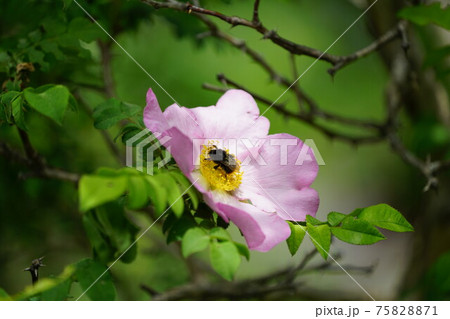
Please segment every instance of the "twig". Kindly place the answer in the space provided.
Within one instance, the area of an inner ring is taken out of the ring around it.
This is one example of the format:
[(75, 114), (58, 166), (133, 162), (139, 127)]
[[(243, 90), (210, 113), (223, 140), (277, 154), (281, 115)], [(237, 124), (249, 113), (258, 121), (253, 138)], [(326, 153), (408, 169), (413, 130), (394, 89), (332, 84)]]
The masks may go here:
[(42, 261), (44, 258), (45, 257), (40, 257), (40, 258), (33, 260), (30, 267), (29, 267), (23, 270), (25, 271), (29, 271), (31, 275), (32, 279), (32, 284), (34, 285), (38, 282), (39, 278), (39, 268), (45, 266), (42, 262)]
[(219, 12), (205, 9), (201, 7), (190, 4), (172, 0), (164, 2), (148, 0), (141, 0), (141, 2), (148, 4), (156, 9), (167, 8), (179, 11), (191, 13), (199, 17), (206, 15), (215, 17), (230, 24), (232, 27), (239, 26), (244, 26), (253, 29), (262, 34), (264, 39), (268, 39), (277, 45), (283, 48), (289, 52), (296, 55), (304, 55), (331, 63), (334, 66), (337, 66), (334, 71), (334, 67), (329, 72), (333, 74), (344, 66), (375, 51), (380, 47), (396, 38), (401, 34), (398, 26), (388, 32), (366, 48), (360, 50), (355, 53), (348, 56), (341, 56), (330, 54), (308, 46), (298, 44), (280, 36), (276, 31), (267, 29), (259, 19), (259, 0), (255, 1), (254, 5), (252, 21), (236, 16), (228, 16)]
[(261, 23), (259, 17), (259, 6), (260, 2), (259, 0), (255, 0), (254, 5), (253, 16), (252, 23), (255, 25), (259, 25)]
[(338, 62), (334, 64), (332, 68), (328, 69), (328, 73), (333, 76), (334, 76), (336, 72), (349, 64), (370, 54), (380, 49), (384, 45), (392, 41), (397, 38), (402, 37), (402, 45), (405, 49), (409, 46), (404, 31), (406, 25), (406, 21), (400, 21), (397, 25), (388, 31), (379, 38), (366, 47), (359, 50), (347, 56), (340, 57)]
[[(200, 282), (183, 285), (159, 294), (153, 288), (141, 284), (141, 288), (147, 292), (152, 296), (152, 300), (206, 300), (229, 299), (234, 300), (271, 298), (276, 294), (281, 297), (291, 294), (296, 294), (299, 298), (310, 299), (312, 298), (299, 290), (305, 283), (295, 280), (298, 275), (305, 272), (324, 270), (328, 268), (333, 271), (329, 263), (325, 262), (305, 270), (305, 266), (317, 255), (317, 250), (313, 250), (304, 256), (298, 266), (294, 267), (290, 266), (280, 270), (258, 277), (239, 281), (227, 282), (223, 281), (218, 283)], [(374, 267), (357, 267), (355, 266), (350, 268), (355, 271), (361, 271), (366, 274), (372, 271)]]
[(112, 60), (111, 47), (112, 41), (104, 42), (99, 39), (98, 44), (100, 49), (102, 66), (102, 72), (104, 84), (104, 90), (108, 98), (114, 97), (115, 93), (115, 88), (114, 81), (112, 73), (111, 60)]
[[(270, 106), (281, 114), (289, 118), (300, 120), (310, 125), (318, 130), (329, 138), (351, 143), (353, 145), (369, 143), (374, 143), (382, 141), (383, 137), (379, 135), (365, 136), (353, 136), (331, 130), (315, 121), (315, 117), (308, 114), (305, 114), (293, 112), (287, 109), (281, 104), (273, 104), (270, 100), (250, 91), (244, 87), (223, 77), (221, 78), (226, 80), (227, 84), (231, 85), (236, 88), (244, 90), (248, 92), (257, 100)], [(203, 88), (210, 90), (221, 92), (227, 91), (227, 88), (218, 87), (210, 84), (203, 84)], [(322, 112), (322, 116), (333, 117), (333, 116)], [(338, 120), (351, 121), (350, 119), (345, 119), (337, 117)]]
[(56, 179), (60, 180), (67, 181), (77, 184), (79, 179), (80, 179), (80, 175), (62, 170), (60, 169), (51, 167), (44, 163), (41, 159), (38, 165), (36, 163), (33, 159), (29, 157), (25, 157), (18, 152), (11, 149), (8, 145), (4, 143), (0, 143), (0, 155), (3, 156), (11, 162), (18, 163), (31, 169), (31, 171), (25, 174), (22, 174), (21, 177), (24, 178), (34, 177)]

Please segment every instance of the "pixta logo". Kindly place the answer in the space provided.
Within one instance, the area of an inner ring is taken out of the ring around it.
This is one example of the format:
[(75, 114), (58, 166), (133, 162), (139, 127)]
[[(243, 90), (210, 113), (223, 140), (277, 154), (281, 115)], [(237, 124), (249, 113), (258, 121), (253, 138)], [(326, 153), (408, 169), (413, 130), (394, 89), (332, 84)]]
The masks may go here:
[(161, 134), (152, 134), (148, 129), (144, 129), (131, 138), (126, 141), (126, 167), (135, 167), (138, 171), (145, 172), (150, 175), (153, 175), (155, 167), (159, 169), (166, 165), (171, 160), (170, 147), (164, 150), (160, 147), (166, 143), (171, 139), (168, 135), (161, 137)]

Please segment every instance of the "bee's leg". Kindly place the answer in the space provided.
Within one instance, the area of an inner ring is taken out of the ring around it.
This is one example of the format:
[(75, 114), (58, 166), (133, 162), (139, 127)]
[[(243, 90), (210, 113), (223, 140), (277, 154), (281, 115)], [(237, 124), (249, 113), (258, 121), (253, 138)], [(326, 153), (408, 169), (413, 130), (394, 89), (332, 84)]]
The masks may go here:
[(214, 166), (214, 169), (216, 169), (220, 167), (220, 165), (218, 164)]

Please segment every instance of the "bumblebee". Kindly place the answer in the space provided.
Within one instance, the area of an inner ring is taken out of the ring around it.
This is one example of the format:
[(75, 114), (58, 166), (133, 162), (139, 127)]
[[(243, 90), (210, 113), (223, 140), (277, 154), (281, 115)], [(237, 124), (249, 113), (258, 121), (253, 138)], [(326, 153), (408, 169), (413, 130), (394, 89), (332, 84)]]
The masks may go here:
[(213, 145), (213, 149), (209, 150), (208, 154), (209, 158), (206, 158), (206, 160), (210, 160), (217, 164), (214, 168), (214, 169), (221, 168), (228, 174), (232, 173), (233, 172), (238, 168), (238, 164), (234, 155), (230, 154), (229, 154), (225, 151), (221, 149), (218, 149), (216, 145)]

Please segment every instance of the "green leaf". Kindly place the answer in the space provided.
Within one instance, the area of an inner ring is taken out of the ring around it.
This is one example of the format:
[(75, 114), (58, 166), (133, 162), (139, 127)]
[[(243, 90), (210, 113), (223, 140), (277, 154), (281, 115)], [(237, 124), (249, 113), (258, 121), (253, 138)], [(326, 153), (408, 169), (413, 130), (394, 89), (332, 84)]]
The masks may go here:
[(421, 5), (403, 8), (402, 10), (398, 12), (398, 16), (405, 19), (409, 20), (416, 24), (423, 26), (428, 24), (433, 23), (442, 27), (446, 29), (450, 30), (450, 7), (443, 8), (442, 10), (440, 2), (437, 2), (429, 5)]
[(425, 300), (450, 300), (450, 271), (449, 273), (450, 265), (450, 252), (446, 252), (440, 256), (437, 260), (430, 268), (427, 272), (424, 278), (424, 284)]
[(209, 243), (210, 239), (206, 232), (202, 228), (196, 227), (188, 230), (184, 235), (181, 244), (182, 249), (182, 253), (185, 258), (194, 253), (199, 252), (207, 248)]
[(215, 227), (210, 230), (210, 236), (219, 240), (226, 241), (232, 240), (230, 235), (224, 228), (220, 227)]
[(402, 214), (395, 209), (390, 206), (386, 204), (379, 204), (377, 205), (371, 206), (363, 209), (359, 215), (359, 219), (367, 221), (373, 225), (378, 227), (397, 232), (406, 232), (414, 230), (413, 226), (404, 218)]
[(15, 122), (17, 126), (23, 130), (27, 130), (24, 117), (23, 104), (23, 97), (20, 95), (12, 101), (12, 114)]
[(64, 300), (68, 298), (68, 291), (70, 284), (73, 280), (73, 276), (75, 272), (75, 266), (71, 265), (65, 267), (63, 273), (56, 278), (43, 278), (38, 281), (35, 285), (31, 285), (27, 287), (20, 293), (13, 297), (14, 300)]
[(433, 66), (438, 67), (440, 63), (445, 63), (446, 58), (450, 55), (450, 45), (446, 46), (445, 46), (428, 51), (424, 63), (424, 67), (429, 67)]
[(128, 139), (133, 137), (141, 131), (141, 129), (134, 123), (129, 123), (123, 126), (122, 126), (119, 132), (114, 138), (114, 142), (116, 142), (119, 137), (122, 137), (122, 142), (125, 144)]
[(323, 222), (317, 219), (310, 215), (307, 215), (306, 218), (306, 222), (316, 226), (317, 225), (325, 224), (325, 222)]
[(358, 245), (368, 245), (373, 244), (385, 238), (380, 232), (367, 221), (355, 219), (351, 217), (343, 220), (341, 227), (332, 227), (331, 230), (334, 236), (343, 241), (351, 244)]
[(9, 91), (0, 95), (0, 105), (2, 110), (1, 119), (10, 124), (14, 123), (12, 116), (13, 116), (13, 108), (12, 104), (16, 101), (15, 100), (21, 97), (21, 93), (17, 91)]
[(250, 252), (247, 246), (243, 244), (237, 242), (233, 242), (233, 243), (236, 247), (238, 250), (240, 255), (245, 257), (248, 262), (250, 259)]
[(321, 255), (326, 261), (330, 247), (331, 241), (331, 236), (330, 227), (327, 225), (321, 225), (315, 226), (307, 222), (307, 231), (314, 245)]
[(119, 259), (124, 262), (130, 262), (134, 260), (137, 251), (136, 248), (135, 237), (138, 231), (137, 227), (130, 222), (126, 216), (123, 207), (116, 202), (111, 202), (97, 208), (95, 214), (95, 215), (101, 226), (100, 230), (103, 232), (104, 236), (108, 238), (108, 242), (114, 252), (114, 259), (119, 258), (126, 250), (126, 253)]
[(359, 208), (355, 209), (351, 214), (350, 212), (349, 216), (358, 217), (363, 210), (363, 208)]
[(61, 125), (63, 118), (65, 112), (68, 106), (70, 93), (66, 87), (62, 85), (55, 85), (49, 87), (45, 85), (45, 89), (39, 88), (38, 89), (28, 88), (24, 90), (24, 96), (30, 106), (40, 113), (52, 119), (57, 123)]
[(94, 259), (98, 260), (104, 263), (106, 263), (114, 259), (115, 252), (115, 248), (111, 246), (109, 240), (105, 234), (100, 223), (97, 219), (95, 211), (90, 211), (82, 215), (82, 220), (85, 231), (93, 250)]
[(43, 292), (40, 299), (43, 301), (64, 301), (68, 298), (72, 283), (72, 279), (67, 279), (62, 282), (54, 287)]
[(107, 202), (113, 201), (122, 195), (126, 191), (128, 183), (128, 178), (124, 176), (109, 177), (92, 175), (85, 175), (81, 177), (79, 184), (79, 200), (80, 210), (84, 212)]
[(166, 189), (161, 186), (155, 179), (153, 176), (148, 175), (145, 177), (147, 182), (146, 187), (147, 195), (150, 199), (151, 200), (156, 212), (158, 213), (158, 215), (162, 214), (165, 210), (167, 206), (166, 207), (167, 199), (167, 193)]
[(154, 176), (155, 180), (161, 185), (163, 185), (167, 192), (167, 201), (171, 209), (177, 217), (181, 217), (183, 213), (184, 209), (184, 202), (182, 198), (180, 190), (177, 184), (170, 174), (164, 173), (166, 174), (158, 174)]
[(38, 64), (41, 66), (42, 70), (47, 71), (49, 67), (49, 63), (44, 60), (45, 56), (45, 54), (41, 51), (37, 50), (34, 48), (30, 48), (27, 53), (30, 61), (31, 62), (34, 64)]
[(347, 215), (337, 212), (330, 212), (327, 217), (327, 220), (330, 226), (336, 226), (342, 222), (345, 217), (346, 219)]
[(84, 259), (76, 264), (76, 271), (75, 276), (84, 292), (85, 290), (87, 295), (91, 300), (100, 301), (110, 301), (116, 299), (116, 291), (110, 275), (109, 271), (107, 271), (107, 267), (101, 264), (90, 259)]
[(73, 1), (74, 0), (63, 0), (63, 8), (66, 9), (70, 6)]
[[(195, 227), (197, 226), (192, 215), (185, 213), (183, 215), (170, 225), (169, 229), (168, 227), (167, 243), (170, 243), (174, 241), (182, 240), (182, 239), (184, 235), (190, 228)], [(170, 215), (174, 216), (174, 213)], [(171, 218), (169, 216), (167, 219)]]
[(191, 186), (191, 182), (182, 174), (178, 172), (171, 171), (170, 173), (180, 185), (182, 187), (180, 188), (181, 192), (183, 192), (187, 190), (186, 195), (187, 193), (190, 199), (191, 199), (192, 205), (194, 209), (197, 209), (199, 204), (199, 196), (195, 188), (196, 187)]
[(122, 102), (114, 98), (112, 98), (97, 106), (94, 110), (93, 114), (94, 122), (94, 126), (98, 129), (106, 129), (114, 125), (120, 121), (131, 117), (141, 112), (142, 112), (142, 108), (139, 106)]
[(233, 243), (229, 241), (223, 242), (212, 242), (210, 246), (210, 259), (213, 269), (225, 279), (231, 281), (233, 277), (241, 262), (241, 257), (239, 251)]
[(129, 189), (128, 194), (128, 199), (127, 206), (131, 209), (135, 210), (143, 207), (147, 204), (148, 200), (147, 191), (147, 182), (143, 176), (130, 176), (129, 178), (128, 185)]
[(88, 42), (94, 41), (100, 37), (102, 38), (106, 36), (93, 22), (86, 18), (82, 17), (77, 17), (70, 21), (67, 32), (67, 35), (76, 39)]
[(303, 240), (306, 233), (306, 227), (290, 222), (288, 222), (289, 226), (291, 230), (291, 233), (289, 237), (286, 241), (287, 244), (290, 252), (293, 257), (295, 254), (298, 250)]
[(0, 301), (4, 301), (11, 300), (10, 296), (8, 294), (4, 289), (0, 288)]

